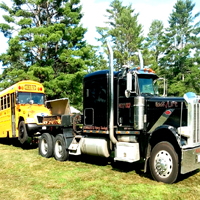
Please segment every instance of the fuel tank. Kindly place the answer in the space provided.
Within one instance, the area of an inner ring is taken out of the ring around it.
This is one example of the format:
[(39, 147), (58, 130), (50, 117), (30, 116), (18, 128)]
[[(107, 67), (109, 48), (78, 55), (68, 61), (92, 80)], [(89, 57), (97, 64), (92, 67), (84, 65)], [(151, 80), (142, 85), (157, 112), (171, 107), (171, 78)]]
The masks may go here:
[(110, 144), (108, 139), (102, 138), (83, 138), (83, 141), (81, 147), (81, 152), (84, 154), (92, 155), (96, 156), (105, 157), (109, 157), (110, 154), (109, 149), (110, 151), (109, 145), (110, 147), (109, 143)]

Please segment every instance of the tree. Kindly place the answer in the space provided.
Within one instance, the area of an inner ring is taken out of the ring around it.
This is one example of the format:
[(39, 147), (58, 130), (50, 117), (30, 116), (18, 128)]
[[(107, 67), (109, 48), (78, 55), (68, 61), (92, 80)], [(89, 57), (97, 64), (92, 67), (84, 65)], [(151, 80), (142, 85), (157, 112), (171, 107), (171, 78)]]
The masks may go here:
[(148, 48), (153, 54), (155, 58), (156, 62), (158, 62), (161, 55), (163, 51), (162, 42), (164, 35), (164, 26), (162, 21), (158, 20), (154, 20), (151, 25), (149, 31), (148, 35), (146, 39), (146, 44), (144, 45), (148, 47)]
[(5, 3), (0, 3), (0, 8), (7, 12), (7, 15), (3, 16), (5, 23), (0, 24), (0, 29), (9, 40), (9, 47), (6, 53), (0, 55), (0, 59), (6, 68), (0, 78), (1, 81), (0, 86), (2, 89), (22, 79), (34, 79), (44, 84), (48, 98), (51, 99), (53, 98), (68, 97), (72, 104), (76, 104), (80, 108), (82, 101), (81, 97), (82, 95), (81, 87), (82, 83), (82, 79), (87, 70), (87, 66), (91, 64), (92, 56), (92, 47), (87, 45), (85, 41), (83, 40), (86, 29), (79, 24), (82, 17), (80, 2), (80, 0), (13, 0), (13, 4), (10, 9)]
[(134, 64), (132, 63), (138, 63), (138, 60), (136, 55), (135, 57), (135, 52), (137, 52), (142, 46), (142, 42), (144, 38), (141, 36), (142, 32), (142, 27), (139, 23), (138, 25), (137, 19), (139, 14), (135, 13), (134, 14), (134, 9), (131, 9), (132, 5), (126, 6), (122, 6), (122, 2), (118, 0), (113, 0), (110, 5), (111, 9), (107, 9), (108, 17), (109, 21), (107, 22), (110, 28), (104, 27), (97, 27), (97, 30), (101, 37), (99, 40), (103, 43), (103, 47), (105, 48), (105, 42), (107, 38), (111, 38), (113, 44), (114, 58), (114, 64), (115, 68), (117, 71), (122, 68), (123, 65), (128, 65), (130, 66)]
[[(198, 68), (195, 63), (192, 53), (196, 48), (199, 42), (198, 34), (200, 33), (199, 27), (199, 23), (194, 24), (194, 20), (198, 17), (200, 13), (196, 13), (193, 17), (192, 12), (195, 5), (189, 0), (184, 1), (178, 0), (176, 4), (174, 5), (174, 9), (170, 15), (169, 20), (169, 28), (166, 29), (165, 39), (163, 45), (165, 46), (165, 50), (164, 55), (160, 61), (160, 66), (163, 71), (161, 72), (167, 74), (168, 82), (170, 86), (169, 89), (169, 94), (182, 96), (185, 92), (190, 90), (194, 90), (194, 87), (196, 79), (192, 79), (193, 75), (198, 72)], [(193, 83), (189, 83), (189, 79), (191, 82)]]
[(162, 44), (164, 36), (164, 26), (162, 21), (158, 20), (154, 20), (151, 24), (148, 35), (147, 35), (145, 44), (144, 45), (145, 48), (143, 52), (144, 54), (144, 59), (145, 65), (149, 66), (150, 67), (154, 70), (155, 70), (158, 75), (160, 75), (159, 65), (158, 64), (161, 57), (163, 53), (163, 46)]

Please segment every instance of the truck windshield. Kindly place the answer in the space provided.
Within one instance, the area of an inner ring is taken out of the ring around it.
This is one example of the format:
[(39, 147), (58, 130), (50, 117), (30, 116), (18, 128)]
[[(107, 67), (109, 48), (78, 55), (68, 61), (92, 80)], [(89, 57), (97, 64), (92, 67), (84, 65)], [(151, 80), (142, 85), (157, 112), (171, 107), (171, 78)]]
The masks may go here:
[(158, 89), (156, 83), (154, 85), (154, 80), (150, 78), (139, 78), (138, 81), (139, 79), (139, 84), (140, 92), (141, 94), (145, 94), (158, 95)]
[(32, 101), (33, 99), (33, 104), (40, 104), (40, 105), (44, 104), (44, 94), (40, 93), (25, 93), (19, 92), (18, 95), (18, 99), (20, 104), (29, 104), (31, 99)]

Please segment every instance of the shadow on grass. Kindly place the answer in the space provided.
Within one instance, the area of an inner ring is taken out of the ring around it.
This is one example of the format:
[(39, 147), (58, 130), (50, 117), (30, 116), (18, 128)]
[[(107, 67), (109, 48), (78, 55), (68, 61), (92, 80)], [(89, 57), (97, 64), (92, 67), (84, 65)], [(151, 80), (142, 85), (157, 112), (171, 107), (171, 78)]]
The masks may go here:
[(11, 145), (15, 147), (19, 147), (25, 150), (34, 149), (35, 149), (39, 146), (38, 145), (37, 143), (27, 143), (21, 144), (17, 138), (0, 138), (0, 144), (9, 145)]
[(196, 169), (198, 170), (195, 170), (191, 172), (189, 172), (185, 174), (180, 174), (177, 181), (176, 182), (182, 181), (190, 177), (195, 175), (200, 172), (200, 169)]
[(71, 156), (70, 154), (69, 160), (72, 161), (77, 162), (81, 162), (89, 164), (101, 166), (105, 166), (109, 164), (109, 158), (106, 158), (94, 156), (87, 155), (75, 156)]
[(144, 163), (138, 162), (132, 163), (120, 162), (116, 161), (118, 162), (111, 161), (112, 169), (116, 171), (125, 172), (127, 173), (131, 171), (135, 171), (137, 175), (138, 174), (141, 178), (142, 177), (148, 178), (152, 180), (152, 178), (150, 174), (150, 172), (148, 169), (146, 173), (144, 173)]
[(114, 163), (113, 158), (106, 158), (94, 156), (86, 155), (76, 156), (72, 156), (70, 155), (69, 159), (70, 161), (79, 162), (83, 162), (89, 164), (101, 166), (111, 165), (112, 166), (112, 170), (122, 172), (129, 173), (127, 172), (135, 171), (139, 176), (148, 178), (152, 180), (152, 178), (149, 171), (146, 173), (144, 173), (144, 164), (139, 162), (134, 163), (120, 162), (119, 161), (115, 162)]

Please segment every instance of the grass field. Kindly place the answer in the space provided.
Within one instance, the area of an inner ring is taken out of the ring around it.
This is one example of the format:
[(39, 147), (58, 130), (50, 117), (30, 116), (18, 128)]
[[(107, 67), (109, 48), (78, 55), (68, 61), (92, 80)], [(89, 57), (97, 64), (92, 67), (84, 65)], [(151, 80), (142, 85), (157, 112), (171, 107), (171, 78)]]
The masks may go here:
[(160, 199), (200, 199), (200, 172), (199, 170), (180, 177), (177, 183), (170, 185), (156, 182), (152, 180), (150, 174), (144, 174), (138, 165), (130, 165), (124, 164), (114, 169), (107, 160), (96, 157), (82, 156), (78, 158), (76, 157), (70, 157), (70, 161), (64, 162), (59, 162), (52, 158), (47, 159), (38, 155), (38, 148), (24, 149), (17, 145), (7, 143), (0, 140), (0, 199), (3, 200), (20, 199), (18, 200), (29, 199), (37, 200), (44, 199), (86, 199), (90, 200), (97, 199), (153, 199), (151, 200)]

